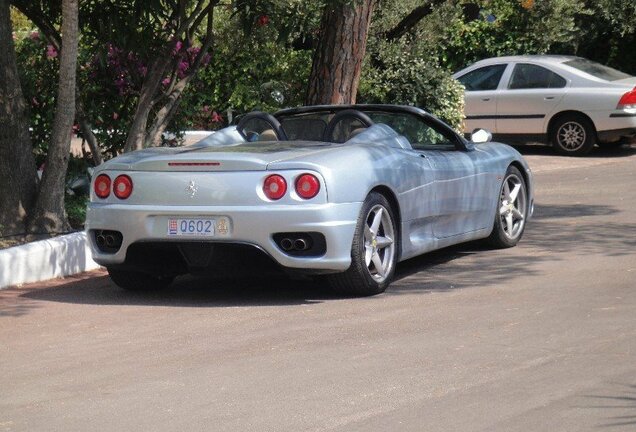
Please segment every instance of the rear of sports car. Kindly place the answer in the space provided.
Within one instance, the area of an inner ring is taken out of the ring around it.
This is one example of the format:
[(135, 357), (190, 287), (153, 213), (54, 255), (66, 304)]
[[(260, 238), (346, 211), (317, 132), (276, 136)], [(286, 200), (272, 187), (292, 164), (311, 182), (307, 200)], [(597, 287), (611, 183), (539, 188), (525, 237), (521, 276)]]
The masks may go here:
[(343, 271), (349, 267), (351, 243), (361, 203), (330, 203), (328, 186), (318, 167), (277, 170), (268, 170), (268, 165), (282, 157), (277, 152), (244, 155), (240, 152), (177, 151), (168, 149), (158, 149), (113, 159), (95, 173), (87, 217), (87, 228), (95, 261), (111, 269), (130, 269), (160, 276), (172, 276), (224, 263), (229, 255), (248, 256), (244, 251), (255, 252), (286, 268), (317, 272)]

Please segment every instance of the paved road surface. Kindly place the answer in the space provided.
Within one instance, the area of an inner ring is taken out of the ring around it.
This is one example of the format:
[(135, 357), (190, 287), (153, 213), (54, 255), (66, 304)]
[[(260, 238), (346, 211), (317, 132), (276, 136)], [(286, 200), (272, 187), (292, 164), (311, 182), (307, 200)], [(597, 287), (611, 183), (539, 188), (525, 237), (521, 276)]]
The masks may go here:
[(499, 251), (481, 250), (474, 245), (437, 252), (400, 264), (398, 280), (385, 295), (362, 299), (337, 299), (319, 285), (299, 282), (181, 280), (169, 291), (144, 295), (121, 292), (100, 271), (65, 280), (0, 291), (0, 431), (204, 430), (216, 431), (636, 431), (636, 148), (579, 159), (556, 157), (548, 150), (530, 148), (525, 150), (536, 173), (537, 195), (536, 215), (519, 247)]

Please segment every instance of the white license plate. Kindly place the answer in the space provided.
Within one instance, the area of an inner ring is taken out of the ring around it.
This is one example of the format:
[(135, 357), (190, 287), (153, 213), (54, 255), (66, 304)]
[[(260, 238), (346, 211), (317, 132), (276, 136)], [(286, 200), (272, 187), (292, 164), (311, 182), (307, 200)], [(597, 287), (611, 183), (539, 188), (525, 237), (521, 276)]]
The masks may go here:
[(189, 218), (170, 218), (168, 221), (168, 227), (167, 234), (170, 236), (215, 236), (215, 219)]

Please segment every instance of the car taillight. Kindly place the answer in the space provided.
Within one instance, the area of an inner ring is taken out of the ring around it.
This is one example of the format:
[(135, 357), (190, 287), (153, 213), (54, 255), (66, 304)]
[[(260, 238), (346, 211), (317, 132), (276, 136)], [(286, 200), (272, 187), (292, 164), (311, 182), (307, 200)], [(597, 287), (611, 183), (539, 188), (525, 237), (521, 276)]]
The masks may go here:
[(133, 183), (130, 177), (126, 175), (120, 175), (114, 180), (113, 185), (113, 191), (116, 197), (120, 199), (127, 199), (131, 194), (133, 190)]
[(97, 196), (98, 197), (103, 199), (107, 198), (110, 194), (111, 180), (109, 176), (105, 174), (100, 174), (96, 179), (94, 183), (94, 191)]
[(287, 190), (287, 184), (284, 178), (279, 175), (275, 174), (267, 177), (264, 182), (263, 187), (263, 191), (266, 197), (272, 200), (277, 200), (282, 198), (285, 194)]
[(636, 86), (634, 89), (624, 94), (621, 98), (618, 104), (618, 109), (636, 109)]
[(311, 199), (317, 195), (320, 189), (320, 183), (317, 177), (311, 174), (303, 174), (297, 178), (295, 185), (296, 191), (298, 195), (302, 198), (307, 199)]

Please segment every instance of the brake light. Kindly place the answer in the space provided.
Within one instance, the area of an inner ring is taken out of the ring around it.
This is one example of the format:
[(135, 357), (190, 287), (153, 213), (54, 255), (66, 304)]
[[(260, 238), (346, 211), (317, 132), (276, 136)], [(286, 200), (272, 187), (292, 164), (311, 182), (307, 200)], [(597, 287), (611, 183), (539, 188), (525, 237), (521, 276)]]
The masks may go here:
[(311, 174), (303, 174), (297, 178), (295, 185), (296, 191), (298, 195), (302, 198), (307, 199), (311, 199), (317, 195), (320, 189), (320, 183), (317, 177)]
[(621, 98), (618, 104), (618, 109), (632, 109), (636, 108), (636, 86), (634, 89), (624, 94)]
[(110, 195), (111, 181), (110, 177), (105, 174), (100, 174), (96, 179), (94, 183), (94, 191), (97, 196), (102, 199), (106, 198)]
[(115, 180), (113, 184), (113, 191), (116, 197), (120, 199), (127, 199), (131, 194), (133, 190), (133, 183), (130, 177), (126, 175), (119, 175)]
[(279, 175), (275, 174), (267, 177), (264, 182), (263, 187), (263, 191), (266, 197), (272, 200), (278, 200), (282, 198), (285, 194), (287, 190), (287, 184), (284, 178)]

